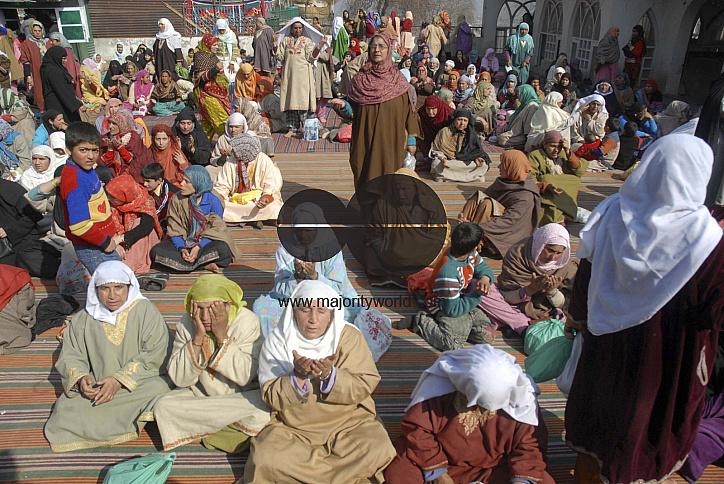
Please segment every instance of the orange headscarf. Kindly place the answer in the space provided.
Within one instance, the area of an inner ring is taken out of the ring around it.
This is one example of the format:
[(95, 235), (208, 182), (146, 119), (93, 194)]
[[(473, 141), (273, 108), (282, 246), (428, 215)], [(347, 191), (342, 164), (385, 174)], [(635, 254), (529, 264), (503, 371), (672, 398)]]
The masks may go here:
[[(234, 92), (236, 97), (239, 98), (243, 97), (253, 101), (257, 101), (260, 99), (256, 99), (256, 89), (257, 83), (261, 76), (256, 72), (254, 70), (252, 65), (248, 63), (243, 63), (236, 75), (236, 78)], [(250, 74), (249, 79), (245, 78), (245, 74)]]
[(506, 150), (501, 156), (501, 160), (499, 168), (500, 172), (500, 178), (513, 181), (524, 181), (532, 170), (528, 157), (522, 151), (516, 150)]
[(122, 175), (112, 178), (105, 187), (107, 194), (124, 203), (116, 207), (112, 207), (112, 214), (117, 233), (130, 231), (134, 226), (135, 221), (139, 218), (141, 214), (146, 214), (150, 216), (154, 219), (154, 227), (159, 237), (163, 237), (163, 231), (157, 216), (155, 202), (144, 187), (136, 183), (131, 175)]
[(257, 93), (256, 93), (258, 101), (260, 101), (269, 95), (274, 93), (273, 84), (272, 80), (267, 77), (260, 77), (257, 84)]
[[(151, 148), (154, 160), (163, 167), (165, 178), (175, 186), (179, 187), (183, 178), (183, 172), (188, 165), (188, 161), (182, 151), (179, 140), (169, 127), (161, 123), (154, 125), (151, 131), (152, 140), (159, 133), (164, 132), (169, 138), (169, 144), (165, 150), (159, 150), (152, 141)], [(179, 151), (184, 162), (182, 165), (176, 162), (174, 154)]]
[(487, 70), (483, 70), (478, 76), (478, 82), (482, 82), (483, 80), (487, 80), (488, 82), (492, 84), (492, 80), (491, 75)]
[(457, 87), (457, 83), (460, 76), (460, 75), (457, 71), (453, 71), (448, 75), (450, 76), (448, 82), (442, 87), (444, 87), (452, 91), (453, 91), (458, 88)]

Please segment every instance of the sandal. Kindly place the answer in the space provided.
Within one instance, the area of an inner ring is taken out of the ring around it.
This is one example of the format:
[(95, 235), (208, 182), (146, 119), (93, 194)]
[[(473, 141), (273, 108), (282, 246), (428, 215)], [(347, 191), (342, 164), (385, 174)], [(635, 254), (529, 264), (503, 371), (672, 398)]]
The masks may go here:
[(165, 273), (147, 273), (149, 274), (144, 274), (137, 277), (139, 285), (142, 290), (151, 291), (162, 291), (166, 286), (168, 282), (169, 278), (169, 274)]

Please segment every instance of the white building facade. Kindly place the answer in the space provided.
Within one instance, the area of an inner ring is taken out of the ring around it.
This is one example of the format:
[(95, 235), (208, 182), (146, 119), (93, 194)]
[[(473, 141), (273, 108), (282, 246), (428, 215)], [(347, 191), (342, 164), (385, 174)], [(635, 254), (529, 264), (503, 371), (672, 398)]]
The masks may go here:
[[(641, 79), (655, 78), (663, 92), (672, 95), (681, 95), (702, 100), (708, 91), (710, 82), (718, 77), (724, 64), (724, 0), (484, 0), (482, 48), (494, 47), (500, 55), (507, 38), (524, 19), (533, 18), (531, 28), (535, 46), (533, 64), (539, 71), (547, 68), (560, 52), (565, 52), (569, 58), (580, 58), (582, 70), (595, 78), (591, 71), (595, 65), (595, 54), (598, 43), (612, 25), (620, 28), (619, 46), (623, 47), (628, 42), (633, 26), (641, 24), (646, 33), (647, 51), (643, 62)], [(623, 54), (619, 66), (623, 68)]]

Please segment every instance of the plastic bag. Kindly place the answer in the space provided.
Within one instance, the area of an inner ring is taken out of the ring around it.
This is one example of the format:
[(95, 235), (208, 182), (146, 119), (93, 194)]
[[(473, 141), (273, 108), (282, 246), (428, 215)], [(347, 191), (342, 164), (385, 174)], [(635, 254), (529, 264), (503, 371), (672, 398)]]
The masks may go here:
[(429, 284), (429, 280), (433, 273), (433, 268), (427, 267), (416, 273), (411, 275), (407, 277), (408, 292), (411, 294), (416, 290), (422, 290), (427, 291)]
[(553, 379), (559, 376), (563, 371), (571, 355), (573, 347), (573, 340), (563, 336), (551, 340), (526, 359), (525, 366), (526, 373), (531, 376), (536, 383), (542, 383)]
[(256, 203), (260, 198), (262, 193), (262, 189), (255, 189), (247, 192), (241, 193), (235, 193), (231, 199), (232, 203), (238, 204), (245, 205), (249, 203)]
[(538, 322), (530, 326), (526, 331), (524, 342), (524, 353), (529, 356), (533, 355), (534, 353), (548, 342), (553, 339), (564, 335), (565, 322), (553, 318), (548, 320)]
[(78, 259), (72, 243), (67, 243), (63, 248), (61, 254), (61, 263), (57, 271), (56, 281), (61, 295), (71, 295), (86, 292), (91, 277), (88, 271), (85, 267)]
[(415, 170), (416, 165), (416, 161), (414, 156), (413, 156), (408, 152), (407, 152), (403, 162), (403, 168), (407, 168), (413, 170)]
[(122, 462), (111, 467), (102, 484), (161, 484), (165, 483), (176, 458), (176, 453), (171, 453), (166, 455), (152, 454)]
[(582, 351), (583, 343), (583, 334), (579, 332), (574, 339), (573, 349), (570, 357), (562, 373), (558, 377), (556, 382), (558, 387), (567, 398), (570, 391), (577, 368), (577, 365)]
[(348, 143), (351, 142), (352, 129), (352, 125), (350, 124), (340, 129), (336, 137), (336, 141), (344, 143)]
[(390, 347), (392, 340), (392, 326), (390, 318), (381, 313), (377, 308), (362, 308), (355, 319), (354, 324), (362, 333), (371, 351), (374, 361), (377, 362), (380, 358)]
[(308, 142), (316, 142), (319, 138), (319, 124), (316, 118), (306, 119), (304, 123), (304, 140)]

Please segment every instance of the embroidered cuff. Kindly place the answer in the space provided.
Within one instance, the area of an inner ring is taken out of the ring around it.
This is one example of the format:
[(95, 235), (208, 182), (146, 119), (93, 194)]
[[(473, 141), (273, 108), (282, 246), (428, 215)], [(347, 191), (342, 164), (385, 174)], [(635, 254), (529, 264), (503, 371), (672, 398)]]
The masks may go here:
[(138, 383), (131, 378), (126, 374), (124, 369), (124, 372), (119, 371), (112, 375), (115, 378), (125, 387), (132, 392), (138, 387)]

